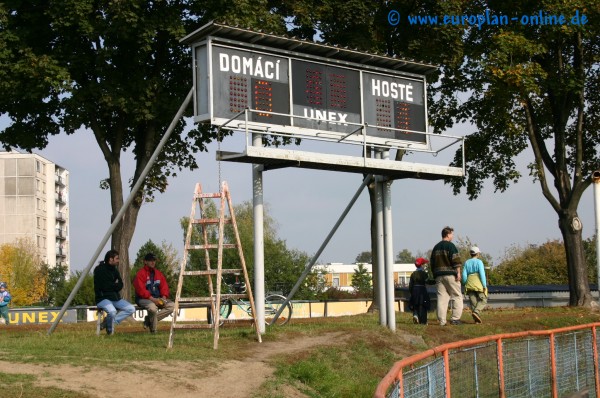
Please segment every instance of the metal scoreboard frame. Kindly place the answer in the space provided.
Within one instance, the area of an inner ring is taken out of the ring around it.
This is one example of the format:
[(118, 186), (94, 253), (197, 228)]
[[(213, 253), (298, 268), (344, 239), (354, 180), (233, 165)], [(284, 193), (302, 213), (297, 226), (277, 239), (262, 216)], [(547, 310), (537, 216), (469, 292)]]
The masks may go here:
[[(276, 36), (210, 23), (181, 40), (191, 45), (194, 65), (194, 122), (206, 122), (227, 128), (279, 133), (292, 136), (319, 137), (385, 147), (429, 149), (426, 79), (425, 74), (437, 69), (433, 66)], [(332, 57), (332, 52), (339, 52), (342, 56)], [(243, 122), (241, 126), (231, 120)]]

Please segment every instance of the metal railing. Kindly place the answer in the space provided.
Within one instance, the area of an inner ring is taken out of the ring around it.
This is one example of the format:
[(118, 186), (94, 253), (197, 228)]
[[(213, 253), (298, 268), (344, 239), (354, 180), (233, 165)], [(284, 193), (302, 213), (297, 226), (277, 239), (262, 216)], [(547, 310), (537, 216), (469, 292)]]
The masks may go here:
[(446, 344), (398, 361), (379, 384), (374, 397), (414, 398), (419, 397), (499, 397), (503, 398), (524, 397), (566, 397), (576, 393), (586, 393), (590, 396), (597, 396), (600, 389), (597, 329), (600, 323), (595, 323), (550, 330), (502, 334)]

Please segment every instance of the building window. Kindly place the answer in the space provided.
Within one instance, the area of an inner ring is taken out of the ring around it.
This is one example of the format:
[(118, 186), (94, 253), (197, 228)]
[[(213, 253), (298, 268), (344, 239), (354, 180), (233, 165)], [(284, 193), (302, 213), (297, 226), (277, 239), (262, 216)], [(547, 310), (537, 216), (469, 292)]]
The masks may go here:
[(332, 281), (332, 287), (338, 288), (340, 285), (340, 275), (338, 274), (333, 274)]
[(41, 162), (38, 160), (36, 160), (36, 172), (40, 173), (42, 170), (41, 166)]

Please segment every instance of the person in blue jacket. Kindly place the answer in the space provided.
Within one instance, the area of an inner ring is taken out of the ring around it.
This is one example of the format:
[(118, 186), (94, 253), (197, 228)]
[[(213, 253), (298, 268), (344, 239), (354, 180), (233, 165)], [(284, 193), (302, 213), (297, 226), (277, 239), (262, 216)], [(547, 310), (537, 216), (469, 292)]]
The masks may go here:
[(487, 283), (483, 262), (479, 258), (481, 252), (477, 246), (473, 246), (470, 250), (471, 259), (467, 260), (464, 264), (462, 272), (462, 283), (465, 287), (465, 293), (468, 297), (471, 305), (473, 320), (474, 318), (475, 323), (482, 323), (481, 313), (487, 304), (487, 298), (488, 294)]
[(8, 308), (8, 304), (9, 304), (12, 298), (10, 294), (7, 290), (7, 286), (5, 282), (0, 282), (0, 319), (3, 319), (3, 323), (9, 324)]

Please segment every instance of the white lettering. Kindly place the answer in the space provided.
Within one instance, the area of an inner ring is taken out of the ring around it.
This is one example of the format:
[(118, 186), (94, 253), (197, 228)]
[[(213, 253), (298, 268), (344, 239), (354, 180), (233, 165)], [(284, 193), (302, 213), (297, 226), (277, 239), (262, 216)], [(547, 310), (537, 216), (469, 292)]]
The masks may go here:
[(258, 57), (256, 64), (256, 68), (254, 74), (254, 76), (259, 77), (264, 77), (262, 67), (261, 58), (263, 57)]
[(235, 56), (235, 55), (231, 57), (231, 68), (232, 72), (240, 74), (241, 72), (241, 60), (239, 56)]
[(240, 56), (238, 55), (230, 55), (226, 53), (219, 53), (219, 70), (222, 72), (231, 72), (236, 74), (240, 74), (252, 76), (259, 78), (265, 78), (275, 80), (280, 80), (280, 66), (281, 60), (273, 61), (265, 61), (260, 56), (257, 58)]
[(317, 120), (322, 120), (327, 121), (332, 124), (336, 124), (346, 125), (346, 119), (349, 114), (340, 113), (333, 111), (323, 111), (311, 109), (304, 108), (303, 111), (304, 117)]
[(219, 53), (220, 67), (220, 71), (227, 72), (229, 69), (229, 59), (227, 55), (228, 54), (221, 53), (220, 55)]
[(380, 80), (378, 80), (372, 79), (372, 95), (375, 96), (381, 96), (380, 91)]
[(272, 70), (274, 67), (274, 66), (273, 62), (265, 62), (265, 77), (269, 79), (273, 79), (274, 77)]
[(244, 57), (243, 60), (243, 74), (248, 75), (248, 74), (252, 74), (253, 64), (253, 59)]
[(384, 80), (372, 79), (371, 83), (372, 91), (373, 96), (389, 97), (393, 99), (398, 99), (400, 100), (413, 102), (413, 88), (411, 84), (406, 85), (396, 82), (391, 82)]

